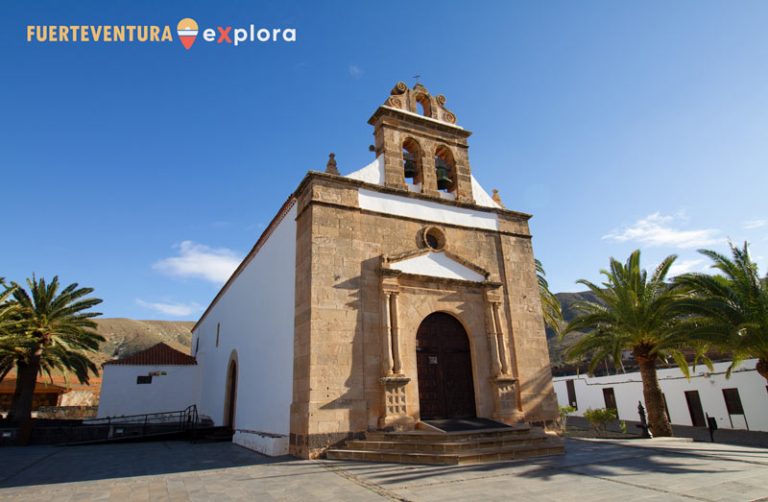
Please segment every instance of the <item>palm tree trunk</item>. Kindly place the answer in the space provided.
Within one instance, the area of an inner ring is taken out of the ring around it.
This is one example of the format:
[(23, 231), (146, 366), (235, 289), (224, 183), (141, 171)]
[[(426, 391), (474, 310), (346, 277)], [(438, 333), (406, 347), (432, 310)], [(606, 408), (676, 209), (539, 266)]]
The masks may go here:
[(35, 386), (40, 367), (41, 350), (37, 350), (32, 356), (28, 362), (19, 362), (17, 365), (17, 380), (12, 403), (11, 408), (9, 412), (8, 419), (17, 423), (19, 427), (19, 431), (17, 439), (19, 444), (27, 445), (31, 437), (32, 425), (32, 419), (31, 415), (32, 411)]
[(756, 365), (756, 369), (759, 374), (765, 379), (768, 380), (768, 360), (760, 358), (757, 363)]
[(635, 358), (638, 362), (643, 385), (643, 393), (648, 415), (648, 424), (654, 436), (673, 436), (672, 429), (666, 414), (666, 409), (663, 396), (657, 376), (656, 367), (656, 358), (645, 353), (636, 351)]

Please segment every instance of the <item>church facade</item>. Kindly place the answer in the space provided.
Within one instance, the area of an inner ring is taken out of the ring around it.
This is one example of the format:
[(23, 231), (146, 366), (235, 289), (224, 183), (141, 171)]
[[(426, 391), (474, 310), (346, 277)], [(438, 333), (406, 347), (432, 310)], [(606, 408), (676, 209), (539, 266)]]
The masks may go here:
[(558, 413), (552, 382), (527, 215), (504, 208), (496, 194), (492, 198), (473, 177), (468, 154), (469, 131), (459, 126), (443, 95), (434, 96), (420, 83), (411, 89), (399, 82), (370, 118), (375, 140), (375, 161), (354, 173), (340, 175), (332, 155), (325, 172), (308, 173), (193, 329), (193, 350), (200, 370), (199, 410), (219, 424), (233, 426), (235, 442), (268, 454), (287, 454), (312, 459), (330, 446), (372, 430), (412, 430), (428, 419), (483, 417), (510, 424), (554, 421)]

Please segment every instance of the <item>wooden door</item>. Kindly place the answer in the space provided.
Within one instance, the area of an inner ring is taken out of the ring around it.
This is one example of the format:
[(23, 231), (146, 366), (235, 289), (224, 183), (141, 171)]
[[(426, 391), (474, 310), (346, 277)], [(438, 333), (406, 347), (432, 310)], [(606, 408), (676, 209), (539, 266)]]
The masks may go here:
[(685, 396), (693, 426), (698, 427), (704, 427), (707, 425), (698, 391), (685, 391)]
[(443, 313), (434, 313), (427, 317), (420, 326), (417, 333), (417, 364), (420, 410), (421, 419), (444, 418), (464, 418), (476, 416), (473, 379), (469, 341), (463, 326), (453, 316)]
[(233, 360), (230, 364), (228, 379), (229, 384), (228, 389), (228, 396), (226, 425), (233, 428), (235, 427), (235, 416), (237, 392), (237, 363)]
[(573, 379), (566, 381), (567, 392), (569, 405), (570, 406), (578, 410), (577, 396), (576, 398), (575, 384)]
[(614, 389), (612, 388), (603, 388), (603, 393), (605, 405), (605, 409), (614, 409), (617, 413), (617, 419), (618, 417), (618, 411)]

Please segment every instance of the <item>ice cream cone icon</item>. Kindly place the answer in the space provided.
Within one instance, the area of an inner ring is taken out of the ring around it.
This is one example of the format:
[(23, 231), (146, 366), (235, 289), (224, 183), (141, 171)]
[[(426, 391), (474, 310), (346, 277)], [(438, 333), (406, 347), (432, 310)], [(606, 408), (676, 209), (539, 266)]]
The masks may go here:
[(180, 21), (177, 26), (177, 34), (181, 42), (188, 51), (194, 43), (198, 33), (198, 24), (194, 19), (186, 18)]

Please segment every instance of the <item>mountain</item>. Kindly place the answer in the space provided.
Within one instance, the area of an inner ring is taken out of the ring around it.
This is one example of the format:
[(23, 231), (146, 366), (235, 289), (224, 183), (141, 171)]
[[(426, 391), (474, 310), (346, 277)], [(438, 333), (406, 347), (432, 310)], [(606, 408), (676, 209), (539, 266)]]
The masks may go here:
[(98, 333), (105, 337), (106, 341), (101, 344), (99, 353), (91, 358), (99, 365), (111, 359), (125, 357), (148, 348), (160, 342), (164, 342), (172, 347), (188, 354), (191, 342), (191, 330), (194, 325), (193, 321), (171, 321), (137, 320), (122, 318), (104, 318), (96, 320)]
[[(565, 353), (570, 346), (584, 335), (578, 333), (570, 334), (566, 339), (560, 340), (552, 330), (548, 328), (546, 332), (552, 368), (555, 375), (572, 372), (576, 369), (573, 365), (566, 363), (565, 357)], [(577, 313), (574, 306), (577, 302), (584, 301), (596, 302), (596, 297), (592, 292), (586, 291), (585, 292), (567, 293), (556, 293), (555, 296), (560, 302), (564, 319), (567, 322), (574, 318)]]

